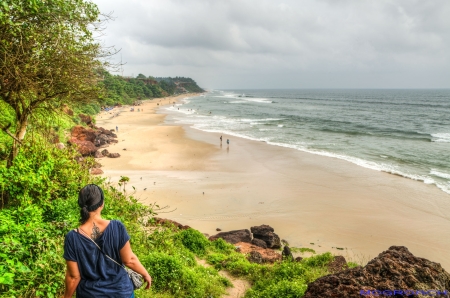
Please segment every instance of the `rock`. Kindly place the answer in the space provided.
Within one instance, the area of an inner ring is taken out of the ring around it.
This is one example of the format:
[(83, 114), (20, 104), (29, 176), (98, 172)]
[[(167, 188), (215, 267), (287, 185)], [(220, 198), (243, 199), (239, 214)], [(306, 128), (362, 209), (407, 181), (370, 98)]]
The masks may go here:
[(97, 150), (97, 148), (92, 142), (88, 141), (81, 141), (73, 138), (69, 140), (69, 143), (76, 145), (77, 147), (78, 152), (83, 156), (87, 156), (94, 155)]
[(78, 125), (73, 127), (71, 132), (71, 136), (72, 140), (74, 138), (80, 141), (89, 141), (93, 143), (94, 143), (97, 136), (95, 131), (92, 129), (86, 129), (85, 127), (81, 126)]
[(254, 238), (251, 242), (253, 245), (261, 247), (265, 249), (267, 248), (267, 246), (266, 242), (260, 239)]
[(99, 175), (105, 173), (99, 168), (92, 168), (90, 172), (92, 175)]
[(244, 254), (249, 254), (249, 261), (257, 263), (271, 263), (278, 262), (282, 260), (282, 256), (277, 252), (271, 249), (265, 249), (258, 246), (253, 245), (249, 243), (243, 242), (236, 243), (237, 248), (238, 247), (237, 251)]
[(101, 168), (102, 166), (100, 163), (96, 162), (95, 162), (93, 166), (93, 168)]
[(221, 238), (227, 242), (233, 244), (240, 242), (245, 242), (250, 243), (252, 239), (250, 231), (247, 229), (244, 229), (240, 230), (236, 230), (225, 232), (221, 232), (217, 234), (210, 237), (209, 238), (210, 242), (219, 239), (217, 238)]
[(120, 157), (120, 154), (118, 153), (109, 153), (107, 156), (107, 157), (112, 158), (116, 158)]
[(97, 150), (94, 155), (95, 158), (103, 158), (104, 157), (102, 153), (98, 150)]
[(254, 263), (261, 264), (263, 263), (263, 259), (261, 254), (257, 251), (251, 251), (249, 254), (248, 258), (247, 256), (248, 261)]
[[(450, 289), (450, 274), (444, 270), (440, 264), (432, 262), (426, 259), (417, 257), (410, 253), (406, 247), (402, 246), (391, 246), (388, 250), (381, 253), (364, 267), (356, 267), (320, 278), (309, 284), (304, 296), (304, 298), (322, 297), (353, 298), (362, 297), (361, 291), (364, 291), (364, 297), (378, 297), (384, 295), (374, 292), (367, 294), (368, 291), (404, 290), (404, 293), (397, 293), (394, 297), (407, 297), (413, 295), (411, 290), (423, 290), (425, 291), (434, 289), (444, 291)], [(447, 293), (438, 297), (450, 297)], [(434, 297), (437, 292), (431, 292)], [(387, 296), (393, 296), (392, 292)]]
[(82, 114), (80, 114), (78, 115), (81, 121), (82, 122), (88, 125), (92, 124), (92, 120), (91, 116)]
[(65, 145), (62, 143), (58, 143), (57, 142), (56, 147), (61, 150), (65, 148)]
[(295, 260), (295, 262), (300, 262), (304, 259), (301, 257), (296, 257)]
[(154, 218), (156, 224), (165, 225), (172, 225), (181, 230), (185, 230), (190, 228), (189, 226), (185, 225), (183, 225), (175, 221), (168, 219), (166, 219), (155, 217)]
[(99, 147), (110, 143), (110, 139), (107, 135), (103, 134), (101, 134), (97, 136), (94, 143), (97, 147)]
[(348, 266), (346, 261), (344, 257), (342, 256), (334, 256), (334, 257), (333, 261), (328, 264), (328, 268), (331, 273), (337, 273), (344, 270), (348, 269)]
[(101, 151), (101, 154), (104, 156), (108, 156), (109, 152), (107, 149), (105, 149)]
[(223, 231), (219, 228), (216, 228), (216, 231)]
[(258, 226), (254, 226), (250, 229), (253, 234), (262, 235), (264, 235), (270, 232), (274, 232), (274, 229), (268, 225), (263, 225), (265, 224)]
[(282, 253), (282, 258), (285, 260), (293, 261), (294, 259), (294, 258), (290, 249), (287, 245), (285, 246), (284, 247)]
[(253, 237), (259, 239), (260, 239), (266, 242), (268, 248), (281, 248), (281, 241), (278, 235), (274, 233), (274, 229), (268, 225), (260, 225), (262, 226), (257, 226), (251, 227), (251, 232), (253, 233)]
[(289, 242), (287, 240), (283, 239), (281, 239), (281, 243), (284, 245), (289, 246)]

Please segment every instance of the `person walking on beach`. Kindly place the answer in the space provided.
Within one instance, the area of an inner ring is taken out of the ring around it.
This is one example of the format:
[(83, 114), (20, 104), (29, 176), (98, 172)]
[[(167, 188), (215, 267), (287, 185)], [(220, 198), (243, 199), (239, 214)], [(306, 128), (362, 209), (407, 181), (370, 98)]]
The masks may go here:
[(134, 298), (134, 286), (127, 272), (122, 264), (142, 275), (147, 285), (145, 289), (150, 289), (152, 279), (137, 257), (133, 252), (130, 245), (130, 238), (125, 227), (120, 220), (106, 220), (101, 217), (101, 213), (104, 207), (104, 195), (102, 190), (98, 185), (90, 184), (79, 191), (78, 204), (80, 208), (80, 226), (76, 229), (72, 230), (66, 235), (64, 245), (64, 256), (67, 266), (65, 280), (65, 298), (72, 297), (75, 290), (77, 298), (88, 297), (103, 297)]
[(227, 141), (227, 146), (229, 146), (230, 142), (228, 138)]
[(220, 143), (222, 143), (222, 136), (220, 136)]
[(116, 126), (116, 132), (118, 132), (118, 126)]

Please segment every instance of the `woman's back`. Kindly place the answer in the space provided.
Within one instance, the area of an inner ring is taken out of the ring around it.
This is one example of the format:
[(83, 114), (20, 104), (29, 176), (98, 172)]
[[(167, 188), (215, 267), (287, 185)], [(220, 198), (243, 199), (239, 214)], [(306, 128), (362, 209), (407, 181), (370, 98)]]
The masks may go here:
[[(102, 251), (93, 243), (93, 241), (83, 234), (74, 230), (69, 232), (66, 236), (65, 245), (64, 258), (69, 261), (77, 262), (81, 278), (76, 290), (77, 297), (129, 297), (133, 291), (133, 286), (127, 273), (124, 269), (105, 256), (105, 254), (112, 258), (121, 265), (120, 251), (130, 238), (124, 226), (120, 221), (113, 220), (108, 223), (105, 221), (98, 223), (100, 231), (104, 228), (102, 233), (97, 235), (95, 241)], [(81, 226), (85, 234), (87, 231)], [(97, 233), (93, 230), (93, 234)]]

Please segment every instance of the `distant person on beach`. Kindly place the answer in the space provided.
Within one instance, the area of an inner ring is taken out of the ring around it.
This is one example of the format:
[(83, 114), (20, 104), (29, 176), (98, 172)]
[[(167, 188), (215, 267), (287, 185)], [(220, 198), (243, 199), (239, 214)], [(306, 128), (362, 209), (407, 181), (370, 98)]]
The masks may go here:
[(230, 142), (228, 138), (227, 140), (227, 144), (229, 147)]
[(222, 144), (222, 136), (220, 136), (220, 141)]
[(146, 289), (151, 287), (151, 277), (133, 252), (130, 245), (130, 237), (123, 223), (118, 220), (106, 220), (101, 217), (101, 213), (104, 207), (104, 195), (102, 190), (98, 185), (90, 184), (79, 191), (78, 204), (80, 208), (80, 226), (76, 229), (69, 231), (65, 238), (63, 256), (66, 261), (67, 266), (65, 278), (65, 298), (72, 297), (76, 290), (76, 297), (134, 297), (134, 286), (123, 264), (141, 275), (147, 284)]
[(116, 132), (118, 132), (118, 126), (116, 126)]

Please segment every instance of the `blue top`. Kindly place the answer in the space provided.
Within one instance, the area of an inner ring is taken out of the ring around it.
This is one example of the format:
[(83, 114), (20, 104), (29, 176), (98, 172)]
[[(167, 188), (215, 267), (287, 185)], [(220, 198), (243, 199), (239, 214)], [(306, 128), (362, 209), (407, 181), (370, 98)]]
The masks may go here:
[[(92, 241), (82, 234), (72, 230), (65, 236), (64, 253), (63, 257), (67, 260), (77, 262), (81, 278), (76, 290), (76, 298), (100, 297), (129, 298), (133, 293), (134, 288), (130, 279), (126, 271), (104, 255)], [(103, 252), (121, 264), (120, 251), (130, 238), (124, 225), (119, 220), (111, 220), (101, 236), (95, 240)]]

